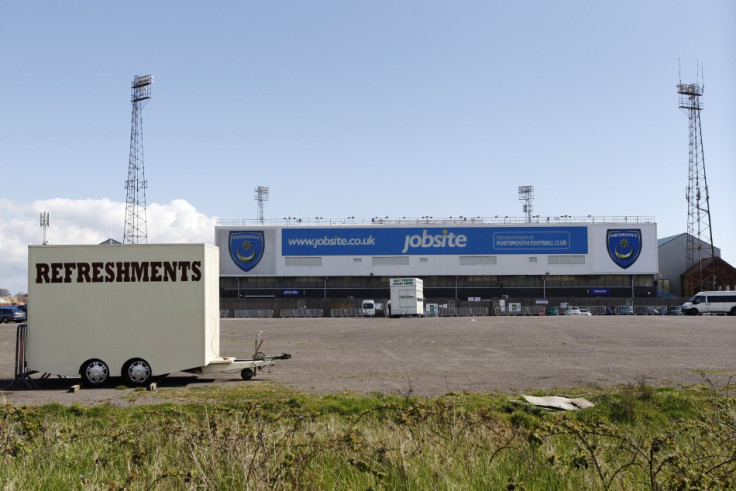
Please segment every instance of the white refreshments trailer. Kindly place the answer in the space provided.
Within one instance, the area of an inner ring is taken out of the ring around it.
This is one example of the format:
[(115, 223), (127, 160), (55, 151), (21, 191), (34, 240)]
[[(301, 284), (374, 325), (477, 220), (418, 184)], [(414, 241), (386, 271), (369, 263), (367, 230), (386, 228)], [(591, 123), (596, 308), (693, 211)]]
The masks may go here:
[(142, 245), (61, 245), (29, 246), (28, 327), (21, 340), (21, 370), (16, 361), (16, 374), (46, 373), (64, 376), (80, 376), (89, 385), (101, 385), (111, 377), (121, 376), (131, 386), (148, 384), (153, 377), (181, 371), (200, 373), (239, 370), (244, 379), (251, 379), (258, 369), (275, 363), (276, 359), (289, 359), (288, 353), (269, 358), (257, 352), (251, 360), (219, 355), (219, 252), (217, 247), (205, 244), (148, 244)]
[(423, 316), (424, 307), (423, 284), (423, 280), (416, 278), (393, 278), (389, 280), (390, 282), (390, 300), (388, 304), (388, 313), (390, 317), (414, 316), (419, 317)]

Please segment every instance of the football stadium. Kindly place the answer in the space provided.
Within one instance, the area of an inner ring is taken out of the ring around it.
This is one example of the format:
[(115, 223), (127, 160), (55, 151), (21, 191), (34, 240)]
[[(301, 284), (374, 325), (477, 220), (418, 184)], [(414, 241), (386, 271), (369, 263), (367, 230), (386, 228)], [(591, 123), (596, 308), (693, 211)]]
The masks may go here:
[(609, 298), (615, 303), (623, 303), (621, 298), (655, 297), (658, 266), (656, 222), (650, 217), (564, 217), (507, 218), (399, 219), (344, 220), (304, 219), (262, 223), (254, 220), (219, 220), (215, 230), (215, 241), (220, 250), (220, 299), (386, 299), (389, 293), (389, 279), (400, 277), (422, 278), (424, 286), (424, 296), (427, 301), (486, 301), (496, 299), (514, 299), (542, 303), (549, 299)]

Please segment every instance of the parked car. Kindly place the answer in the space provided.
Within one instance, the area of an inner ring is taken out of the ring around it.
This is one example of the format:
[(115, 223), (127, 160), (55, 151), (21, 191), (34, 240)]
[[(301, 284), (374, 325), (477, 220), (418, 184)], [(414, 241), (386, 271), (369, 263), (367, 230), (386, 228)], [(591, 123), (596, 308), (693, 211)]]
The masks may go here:
[(12, 320), (16, 322), (24, 322), (26, 319), (26, 313), (21, 310), (15, 306), (0, 306), (0, 322), (4, 323), (8, 323)]
[(626, 305), (620, 305), (622, 306), (618, 306), (613, 310), (615, 311), (617, 315), (634, 315), (634, 310), (632, 306)]
[(669, 306), (666, 311), (666, 315), (682, 315), (681, 308), (680, 306)]
[(361, 312), (362, 317), (375, 317), (376, 313), (376, 308), (375, 301), (371, 299), (367, 299), (362, 301)]
[(591, 314), (589, 310), (585, 309), (581, 309), (578, 307), (570, 307), (565, 311), (565, 315), (585, 315), (590, 316)]
[(18, 323), (27, 321), (27, 315), (25, 311), (18, 309), (13, 312), (13, 320)]
[(546, 311), (546, 315), (552, 315), (556, 316), (560, 314), (559, 309), (558, 307), (547, 307)]
[(654, 307), (648, 306), (647, 305), (644, 309), (644, 314), (647, 315), (659, 315), (660, 313), (658, 309)]

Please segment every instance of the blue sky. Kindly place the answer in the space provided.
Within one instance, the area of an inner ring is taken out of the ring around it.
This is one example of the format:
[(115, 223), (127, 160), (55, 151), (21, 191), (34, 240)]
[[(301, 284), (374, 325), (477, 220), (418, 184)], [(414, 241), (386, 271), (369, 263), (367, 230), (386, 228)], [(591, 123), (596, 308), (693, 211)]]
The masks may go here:
[(534, 212), (543, 216), (655, 216), (660, 238), (687, 231), (688, 120), (678, 108), (677, 81), (696, 82), (698, 62), (703, 64), (705, 88), (702, 126), (715, 243), (726, 261), (736, 265), (736, 192), (736, 1), (560, 2), (526, 1), (330, 1), (108, 2), (0, 2), (0, 52), (2, 59), (0, 130), (0, 159), (6, 182), (0, 195), (0, 287), (25, 291), (25, 246), (41, 242), (38, 211), (51, 211), (51, 243), (91, 242), (122, 235), (131, 120), (130, 83), (134, 75), (153, 74), (152, 99), (143, 111), (146, 176), (148, 180), (149, 242), (214, 241), (214, 218), (255, 219), (254, 186), (271, 187), (264, 217), (376, 217), (523, 216), (517, 186), (535, 186)]

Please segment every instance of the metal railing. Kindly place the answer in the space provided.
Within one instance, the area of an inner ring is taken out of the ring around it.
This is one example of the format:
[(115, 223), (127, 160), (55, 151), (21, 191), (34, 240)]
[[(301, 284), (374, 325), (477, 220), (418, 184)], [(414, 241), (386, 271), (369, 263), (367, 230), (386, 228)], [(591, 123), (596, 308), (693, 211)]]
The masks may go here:
[(26, 356), (27, 334), (27, 323), (22, 323), (17, 326), (16, 337), (15, 364), (14, 371), (14, 380), (4, 388), (8, 390), (20, 382), (28, 388), (37, 388), (38, 386), (34, 380), (30, 376), (36, 372), (28, 369), (28, 365)]
[(228, 227), (281, 226), (300, 226), (307, 227), (330, 226), (396, 226), (459, 225), (508, 224), (523, 224), (527, 223), (538, 224), (595, 223), (628, 223), (632, 224), (647, 223), (655, 223), (655, 216), (572, 216), (568, 215), (556, 216), (544, 216), (538, 215), (531, 217), (531, 221), (526, 217), (513, 217), (496, 215), (488, 217), (477, 216), (473, 217), (460, 216), (456, 217), (410, 217), (392, 218), (387, 216), (383, 217), (361, 218), (349, 217), (343, 218), (307, 217), (303, 218), (289, 217), (261, 221), (256, 219), (218, 219), (215, 226)]
[(295, 309), (281, 309), (280, 316), (283, 318), (321, 318), (323, 315), (323, 309), (314, 309), (299, 308)]
[[(273, 318), (273, 310), (262, 309), (260, 310), (235, 310), (233, 316), (235, 318)], [(221, 317), (228, 317), (228, 312), (230, 312), (226, 310), (221, 312)], [(224, 311), (226, 315), (222, 315)]]
[(335, 318), (339, 317), (340, 318), (353, 318), (362, 317), (362, 308), (337, 308), (335, 309), (331, 309), (330, 313), (331, 317)]
[[(565, 308), (554, 307), (554, 311), (543, 306), (523, 306), (519, 312), (503, 311), (497, 307), (492, 308), (486, 307), (439, 307), (435, 314), (425, 316), (450, 317), (477, 317), (493, 315), (500, 316), (546, 316), (565, 315)], [(667, 306), (660, 305), (644, 306), (634, 306), (625, 310), (618, 306), (614, 308), (603, 306), (587, 306), (582, 304), (575, 307), (587, 310), (593, 315), (670, 315), (667, 310)], [(255, 310), (234, 310), (231, 317), (229, 310), (223, 308), (220, 312), (220, 318), (274, 318), (274, 310), (263, 309)], [(295, 308), (297, 309), (280, 309), (280, 318), (316, 318), (323, 317), (324, 309)], [(336, 308), (329, 311), (330, 318), (362, 318), (362, 308)]]
[(438, 317), (469, 317), (488, 316), (490, 309), (487, 307), (461, 307), (449, 308), (440, 307), (438, 310)]

